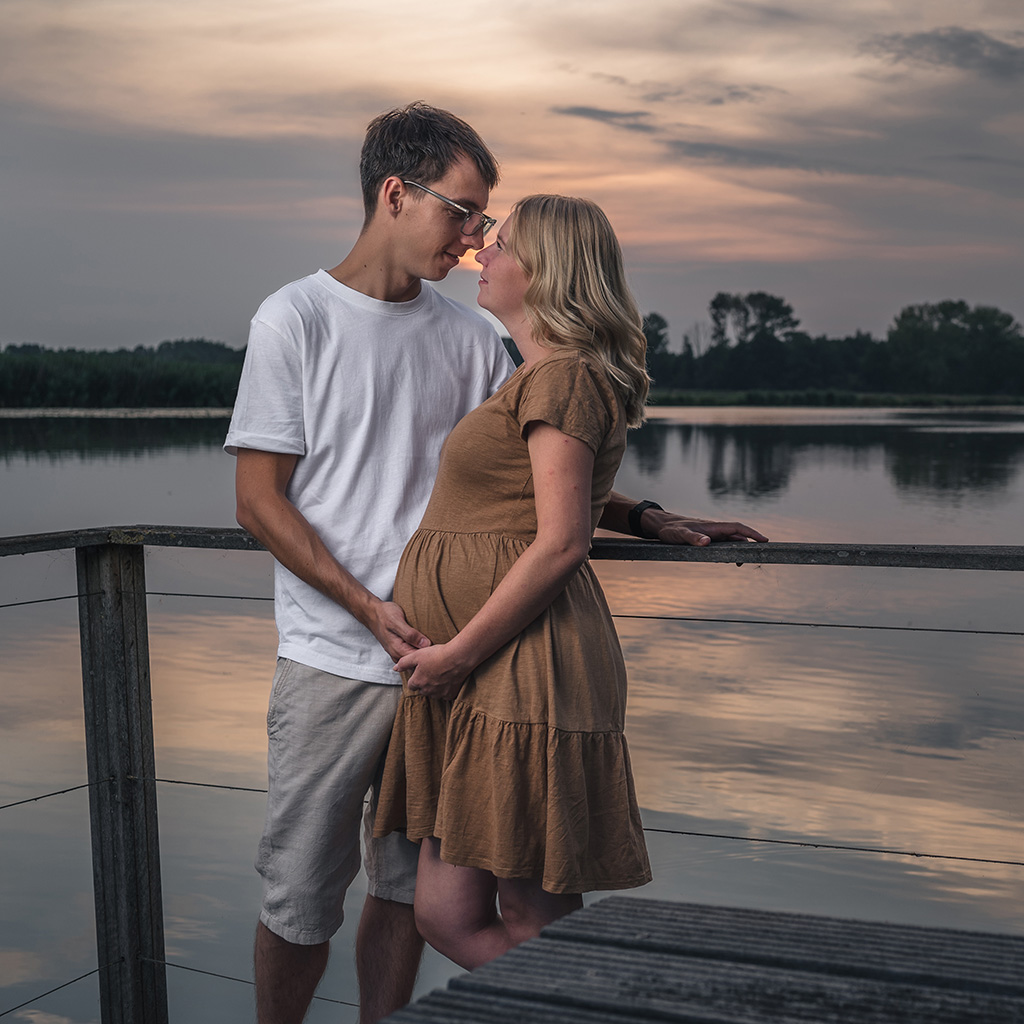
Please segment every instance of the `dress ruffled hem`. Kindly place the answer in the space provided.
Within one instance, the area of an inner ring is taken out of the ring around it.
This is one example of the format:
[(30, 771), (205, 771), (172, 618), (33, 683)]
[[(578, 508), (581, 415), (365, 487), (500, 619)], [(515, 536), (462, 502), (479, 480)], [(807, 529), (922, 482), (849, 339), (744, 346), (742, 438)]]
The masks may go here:
[(555, 894), (630, 888), (645, 884), (651, 877), (625, 738), (621, 731), (579, 732), (550, 727), (547, 723), (524, 723), (495, 720), (465, 701), (442, 701), (404, 693), (386, 765), (374, 834), (404, 831), (413, 840), (435, 835), (441, 842), (441, 858), (447, 863), (482, 868), (502, 878), (539, 878), (544, 889)]

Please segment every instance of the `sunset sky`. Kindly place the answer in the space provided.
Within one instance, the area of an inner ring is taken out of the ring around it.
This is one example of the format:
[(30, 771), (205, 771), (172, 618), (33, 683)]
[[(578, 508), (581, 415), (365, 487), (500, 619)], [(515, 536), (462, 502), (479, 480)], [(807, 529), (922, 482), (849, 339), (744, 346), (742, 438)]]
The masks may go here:
[[(849, 0), (841, 5), (799, 0), (759, 3), (742, 0), (589, 0), (375, 4), (334, 0), (4, 0), (0, 43), (1, 343), (112, 349), (196, 336), (243, 345), (249, 319), (267, 292), (344, 256), (360, 225), (357, 153), (367, 121), (384, 109), (418, 98), (453, 110), (477, 126), (504, 166), (489, 211), (501, 217), (517, 197), (536, 190), (586, 195), (602, 203), (620, 234), (641, 308), (666, 316), (675, 342), (701, 320), (715, 291), (767, 290), (790, 300), (808, 332), (841, 335), (861, 328), (880, 335), (903, 305), (949, 298), (994, 305), (1024, 317), (1024, 13), (1019, 0)], [(471, 304), (476, 294), (475, 264), (467, 259), (442, 289)]]

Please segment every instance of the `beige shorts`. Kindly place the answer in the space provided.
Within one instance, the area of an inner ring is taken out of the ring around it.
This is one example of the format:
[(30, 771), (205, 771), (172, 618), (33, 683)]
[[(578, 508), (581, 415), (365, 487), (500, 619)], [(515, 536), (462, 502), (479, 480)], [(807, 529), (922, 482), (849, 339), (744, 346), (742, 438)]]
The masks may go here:
[(379, 840), (371, 837), (377, 790), (385, 753), (402, 687), (347, 679), (285, 659), (278, 660), (268, 711), (268, 799), (266, 820), (255, 863), (265, 885), (260, 919), (266, 927), (289, 942), (312, 945), (328, 940), (342, 924), (345, 893), (360, 868), (360, 822), (365, 830), (365, 861), (369, 893), (380, 898), (412, 904), (419, 847), (397, 832)]

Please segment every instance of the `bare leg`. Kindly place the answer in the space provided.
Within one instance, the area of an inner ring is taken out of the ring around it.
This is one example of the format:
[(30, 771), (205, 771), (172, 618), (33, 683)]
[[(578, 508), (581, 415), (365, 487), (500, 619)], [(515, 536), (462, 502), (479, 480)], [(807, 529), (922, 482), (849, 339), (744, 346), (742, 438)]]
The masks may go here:
[(360, 995), (360, 1024), (372, 1024), (410, 1002), (423, 948), (423, 940), (417, 930), (412, 905), (367, 895), (357, 932), (356, 961)]
[(538, 879), (498, 879), (498, 893), (501, 915), (513, 946), (539, 935), (542, 928), (563, 916), (583, 906), (582, 894), (553, 894), (542, 889)]
[(257, 1012), (258, 1024), (301, 1024), (327, 964), (329, 953), (329, 942), (312, 945), (298, 945), (279, 937), (259, 921), (257, 927), (254, 952)]
[(417, 926), (424, 937), (434, 948), (462, 967), (471, 969), (496, 957), (512, 946), (496, 907), (497, 881), (489, 872), (473, 868), (453, 866), (442, 861), (439, 854), (440, 842), (435, 837), (421, 840), (417, 877), (415, 910)]
[[(446, 864), (439, 857), (440, 843), (435, 839), (425, 839), (421, 844), (416, 893), (416, 920), (421, 932), (434, 948), (463, 968), (472, 969), (495, 958), (526, 939), (537, 935), (544, 926), (580, 906), (583, 901), (578, 894), (560, 895), (544, 892), (538, 880), (501, 880), (485, 870)], [(502, 915), (498, 914), (496, 898), (501, 900)]]

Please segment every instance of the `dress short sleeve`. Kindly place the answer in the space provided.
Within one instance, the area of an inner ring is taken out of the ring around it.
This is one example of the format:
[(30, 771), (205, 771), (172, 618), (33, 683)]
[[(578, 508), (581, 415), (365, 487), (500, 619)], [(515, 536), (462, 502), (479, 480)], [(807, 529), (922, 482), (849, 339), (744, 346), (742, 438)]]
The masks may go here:
[(585, 443), (596, 453), (618, 419), (618, 401), (606, 373), (577, 352), (570, 352), (564, 356), (560, 353), (545, 358), (529, 371), (529, 379), (525, 381), (516, 410), (521, 436), (525, 437), (526, 428), (531, 422), (542, 421)]

